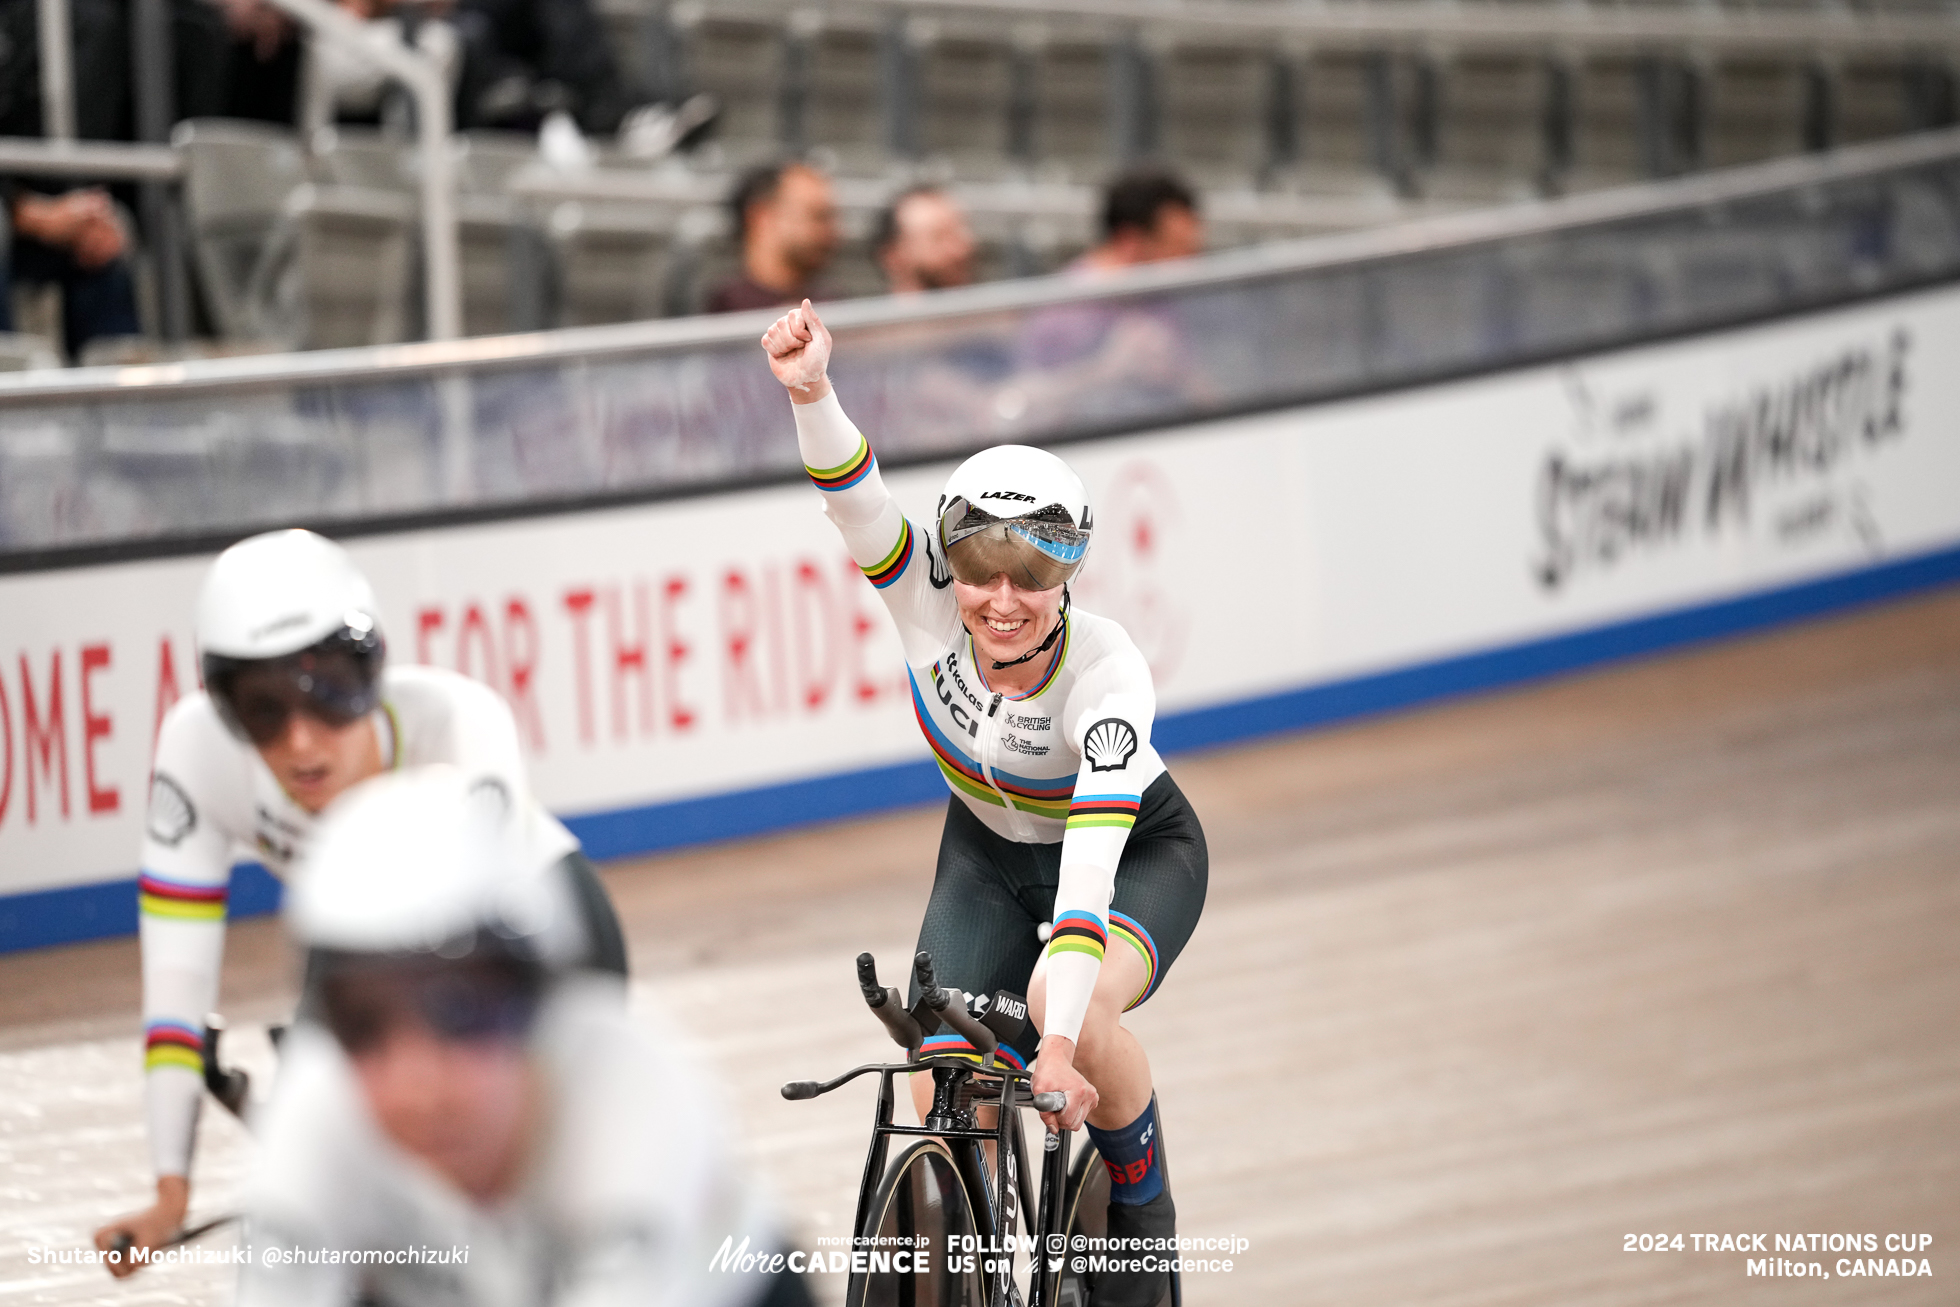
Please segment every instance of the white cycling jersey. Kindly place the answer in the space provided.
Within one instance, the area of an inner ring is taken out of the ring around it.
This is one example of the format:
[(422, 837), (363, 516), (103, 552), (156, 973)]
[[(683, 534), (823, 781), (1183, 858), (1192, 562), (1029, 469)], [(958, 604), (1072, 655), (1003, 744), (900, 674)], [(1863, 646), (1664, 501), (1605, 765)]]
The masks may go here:
[[(200, 691), (181, 700), (167, 713), (159, 734), (142, 850), (139, 923), (144, 991), (146, 1094), (152, 1155), (158, 1175), (188, 1174), (202, 1092), (202, 1026), (217, 1001), (230, 871), (241, 855), (255, 859), (279, 876), (288, 873), (317, 820), (287, 796), (253, 747), (229, 733), (206, 693)], [(372, 716), (387, 768), (449, 762), (503, 782), (513, 796), (528, 796), (516, 726), (507, 706), (491, 689), (458, 673), (412, 665), (382, 671), (382, 708)], [(527, 798), (531, 849), (544, 866), (577, 848), (577, 841), (552, 817)]]
[(1048, 998), (1045, 1033), (1076, 1039), (1100, 970), (1108, 929), (1108, 908), (1121, 855), (1147, 787), (1167, 770), (1149, 739), (1156, 701), (1149, 667), (1119, 623), (1074, 609), (1037, 685), (1018, 697), (991, 689), (951, 590), (951, 575), (933, 548), (933, 531), (906, 518), (888, 493), (870, 448), (833, 396), (795, 409), (801, 456), (851, 554), (881, 596), (897, 625), (908, 666), (915, 715), (950, 788), (991, 830), (1017, 843), (1062, 843), (1060, 878), (1047, 952)]
[[(368, 1109), (349, 1060), (320, 1026), (303, 1022), (286, 1041), (276, 1090), (257, 1122), (258, 1154), (246, 1196), (248, 1258), (239, 1281), (238, 1307), (340, 1307), (360, 1300), (407, 1307), (726, 1307), (756, 1301), (768, 1281), (728, 1266), (740, 1255), (777, 1249), (777, 1223), (738, 1165), (718, 1107), (720, 1095), (666, 1030), (643, 1013), (628, 1017), (619, 987), (575, 980), (560, 985), (539, 1011), (530, 1044), (532, 1063), (544, 1078), (543, 1117), (516, 1191), (491, 1207), (477, 1204), (384, 1136)], [(735, 1257), (717, 1259), (725, 1239)]]

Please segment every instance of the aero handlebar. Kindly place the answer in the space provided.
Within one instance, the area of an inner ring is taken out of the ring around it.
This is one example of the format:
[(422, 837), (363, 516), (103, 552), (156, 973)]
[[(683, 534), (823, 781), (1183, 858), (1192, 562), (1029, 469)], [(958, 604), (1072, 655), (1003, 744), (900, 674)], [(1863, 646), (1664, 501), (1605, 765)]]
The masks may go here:
[(915, 1056), (923, 1043), (924, 1033), (910, 1013), (905, 1010), (901, 996), (895, 988), (881, 987), (878, 983), (873, 955), (866, 951), (857, 957), (857, 972), (862, 994), (867, 1004), (885, 1026), (895, 1042), (906, 1049), (909, 1056)]
[(920, 951), (914, 959), (915, 976), (920, 988), (924, 1005), (982, 1054), (982, 1067), (992, 1068), (998, 1042), (993, 1032), (972, 1018), (967, 1012), (963, 1001), (955, 1001), (953, 995), (936, 984), (930, 952)]

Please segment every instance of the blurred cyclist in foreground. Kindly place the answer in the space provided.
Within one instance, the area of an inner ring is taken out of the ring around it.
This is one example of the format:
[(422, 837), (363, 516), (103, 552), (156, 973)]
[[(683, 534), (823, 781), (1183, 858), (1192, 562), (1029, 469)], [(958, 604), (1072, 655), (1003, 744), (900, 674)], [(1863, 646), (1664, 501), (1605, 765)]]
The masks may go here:
[[(190, 1165), (203, 1092), (202, 1026), (217, 1002), (230, 871), (241, 851), (283, 876), (311, 837), (317, 814), (352, 785), (387, 771), (431, 763), (455, 763), (503, 787), (514, 798), (528, 794), (517, 729), (507, 704), (489, 687), (453, 672), (418, 666), (388, 668), (372, 588), (342, 547), (311, 532), (290, 529), (257, 535), (225, 550), (213, 564), (199, 596), (196, 627), (204, 690), (183, 697), (166, 715), (159, 730), (141, 859), (139, 927), (143, 970), (148, 1132), (158, 1180), (154, 1205), (99, 1229), (95, 1244), (106, 1250), (124, 1235), (139, 1247), (157, 1247), (181, 1227), (188, 1208)], [(553, 891), (577, 907), (560, 922), (585, 965), (622, 976), (627, 968), (622, 934), (605, 889), (569, 831), (527, 798), (523, 828), (543, 861), (553, 864)], [(128, 1276), (142, 1264), (125, 1259), (111, 1273)]]
[(718, 1119), (717, 1091), (663, 1039), (628, 1017), (621, 988), (569, 969), (550, 941), (562, 905), (504, 787), (456, 768), (436, 767), (365, 783), (335, 806), (318, 835), (289, 898), (286, 921), (307, 955), (307, 1011), (319, 1013), (288, 1037), (277, 1091), (257, 1122), (261, 1149), (246, 1201), (250, 1260), (240, 1279), (240, 1307), (293, 1303), (641, 1305), (779, 1307), (809, 1302), (800, 1277), (730, 1273), (713, 1267), (724, 1240), (768, 1253), (779, 1246), (772, 1221), (734, 1164)]

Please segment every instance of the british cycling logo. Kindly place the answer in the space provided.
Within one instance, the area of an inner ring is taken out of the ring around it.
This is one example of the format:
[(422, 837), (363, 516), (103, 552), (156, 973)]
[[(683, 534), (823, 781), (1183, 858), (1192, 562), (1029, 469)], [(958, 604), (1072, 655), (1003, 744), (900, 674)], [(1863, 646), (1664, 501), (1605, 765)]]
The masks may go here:
[(1122, 770), (1138, 748), (1138, 738), (1131, 724), (1119, 718), (1108, 718), (1095, 723), (1085, 735), (1084, 751), (1091, 763), (1092, 772)]

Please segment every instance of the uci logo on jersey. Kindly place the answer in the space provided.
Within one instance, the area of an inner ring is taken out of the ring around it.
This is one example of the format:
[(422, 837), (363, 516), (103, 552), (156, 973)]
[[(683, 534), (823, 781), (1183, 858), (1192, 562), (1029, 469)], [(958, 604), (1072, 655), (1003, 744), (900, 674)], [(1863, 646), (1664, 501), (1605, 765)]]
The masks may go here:
[(942, 676), (940, 664), (934, 664), (931, 675), (932, 682), (943, 705), (947, 707), (956, 727), (964, 731), (972, 738), (977, 739), (979, 730), (978, 720), (966, 711), (964, 707), (955, 701)]

